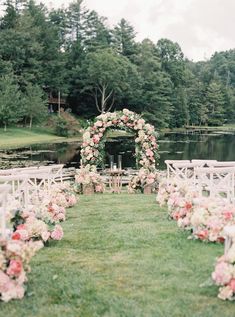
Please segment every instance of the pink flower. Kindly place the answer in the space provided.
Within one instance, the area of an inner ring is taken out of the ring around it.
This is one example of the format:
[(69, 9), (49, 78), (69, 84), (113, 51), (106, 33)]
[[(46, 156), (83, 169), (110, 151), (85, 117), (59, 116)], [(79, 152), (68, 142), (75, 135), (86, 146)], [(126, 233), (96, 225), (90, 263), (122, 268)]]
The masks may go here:
[(234, 291), (232, 292), (235, 292), (235, 279), (234, 278), (230, 280), (229, 284), (230, 288)]
[(11, 276), (19, 276), (23, 268), (22, 262), (19, 260), (11, 260), (9, 265), (7, 269), (7, 274)]
[(206, 230), (202, 230), (196, 233), (196, 236), (201, 240), (206, 240), (208, 236), (208, 230), (204, 229)]
[(7, 291), (9, 287), (10, 280), (9, 276), (0, 270), (0, 293), (3, 293)]
[(101, 193), (103, 191), (102, 188), (103, 190), (102, 185), (99, 184), (95, 186), (95, 190), (97, 193)]
[(17, 230), (26, 230), (26, 228), (25, 224), (21, 224), (17, 226)]
[(229, 283), (232, 277), (233, 271), (233, 266), (225, 262), (220, 262), (216, 264), (215, 270), (212, 274), (212, 277), (216, 284), (219, 285), (225, 285)]
[(43, 241), (46, 242), (50, 237), (50, 232), (49, 231), (46, 231), (42, 232), (41, 236)]
[(185, 204), (185, 208), (188, 210), (192, 208), (192, 203), (190, 202), (186, 202)]
[(222, 287), (220, 288), (219, 291), (218, 297), (223, 300), (230, 299), (231, 299), (233, 295), (233, 290), (229, 287), (231, 286), (226, 285), (228, 286)]
[(29, 235), (27, 230), (23, 229), (18, 229), (19, 226), (18, 226), (16, 231), (12, 234), (12, 239), (15, 240), (21, 240), (25, 241), (29, 239)]
[(54, 218), (56, 220), (61, 221), (65, 221), (65, 214), (63, 213), (59, 213), (55, 215)]
[(95, 144), (98, 144), (100, 140), (100, 139), (99, 135), (94, 135), (92, 139)]
[(56, 225), (54, 230), (53, 230), (51, 234), (51, 238), (54, 240), (61, 240), (63, 236), (63, 230), (61, 226), (57, 225)]
[(146, 156), (152, 157), (154, 154), (152, 150), (148, 149), (146, 151)]
[(13, 239), (11, 240), (20, 240), (21, 238), (20, 233), (16, 231), (16, 232), (13, 233), (11, 238)]
[(227, 220), (231, 220), (233, 217), (233, 212), (231, 211), (224, 211), (223, 214), (225, 219)]

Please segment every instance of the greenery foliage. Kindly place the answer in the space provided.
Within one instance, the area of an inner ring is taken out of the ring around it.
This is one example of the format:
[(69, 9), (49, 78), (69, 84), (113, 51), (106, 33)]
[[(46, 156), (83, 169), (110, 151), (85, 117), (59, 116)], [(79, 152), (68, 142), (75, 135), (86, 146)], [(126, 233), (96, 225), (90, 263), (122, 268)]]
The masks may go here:
[[(111, 28), (107, 25), (106, 18), (100, 16), (96, 11), (86, 9), (82, 0), (77, 0), (73, 2), (66, 8), (48, 10), (43, 4), (38, 5), (35, 0), (26, 0), (18, 1), (8, 0), (1, 6), (5, 10), (0, 20), (0, 60), (1, 100), (1, 106), (0, 125), (5, 127), (10, 124), (20, 122), (24, 119), (29, 123), (39, 119), (41, 112), (34, 112), (34, 118), (30, 120), (29, 107), (29, 90), (34, 91), (38, 98), (36, 104), (41, 104), (42, 110), (45, 99), (38, 87), (49, 95), (58, 96), (59, 90), (62, 97), (66, 97), (67, 106), (72, 109), (73, 113), (88, 119), (94, 118), (98, 113), (110, 110), (122, 110), (124, 105), (129, 109), (138, 113), (143, 113), (148, 120), (158, 128), (169, 127), (181, 127), (187, 125), (218, 125), (235, 120), (235, 49), (223, 52), (216, 52), (209, 60), (202, 62), (192, 62), (185, 57), (178, 43), (162, 38), (156, 44), (147, 38), (138, 43), (135, 38), (136, 32), (129, 22), (123, 19)], [(12, 98), (15, 89), (21, 98)], [(31, 107), (38, 108), (31, 103)], [(24, 102), (19, 106), (20, 100)]]

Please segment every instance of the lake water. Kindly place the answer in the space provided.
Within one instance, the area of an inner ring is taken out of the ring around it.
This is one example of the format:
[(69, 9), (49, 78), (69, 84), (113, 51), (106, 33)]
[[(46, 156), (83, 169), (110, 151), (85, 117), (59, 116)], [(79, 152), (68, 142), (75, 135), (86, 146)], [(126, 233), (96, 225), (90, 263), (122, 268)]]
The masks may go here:
[[(175, 133), (168, 133), (159, 136), (158, 140), (160, 157), (159, 162), (159, 169), (165, 169), (164, 159), (214, 159), (222, 161), (235, 161), (235, 133), (209, 132), (201, 131), (199, 132)], [(79, 167), (80, 157), (80, 145), (77, 143), (58, 143), (54, 144), (35, 145), (21, 149), (0, 151), (0, 168), (7, 168), (31, 165), (57, 163), (64, 163), (68, 167)], [(106, 151), (105, 164), (109, 167), (109, 158), (107, 154), (114, 155), (116, 162), (118, 153), (122, 155), (122, 162), (123, 168), (131, 167), (135, 167), (135, 162), (134, 153), (135, 149), (134, 138), (125, 138), (113, 139), (106, 143)]]

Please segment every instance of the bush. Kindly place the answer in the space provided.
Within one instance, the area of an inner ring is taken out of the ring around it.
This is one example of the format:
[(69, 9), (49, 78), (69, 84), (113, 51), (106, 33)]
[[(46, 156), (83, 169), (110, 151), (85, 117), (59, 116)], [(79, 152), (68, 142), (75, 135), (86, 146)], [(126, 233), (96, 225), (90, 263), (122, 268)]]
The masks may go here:
[(69, 128), (67, 124), (66, 120), (60, 117), (57, 117), (56, 122), (55, 131), (56, 135), (61, 136), (68, 137), (69, 133)]

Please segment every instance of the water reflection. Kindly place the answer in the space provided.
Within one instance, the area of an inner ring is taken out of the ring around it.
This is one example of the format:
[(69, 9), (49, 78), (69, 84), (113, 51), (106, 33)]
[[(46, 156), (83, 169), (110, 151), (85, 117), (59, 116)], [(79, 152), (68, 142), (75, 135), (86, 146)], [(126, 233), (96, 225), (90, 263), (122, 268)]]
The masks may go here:
[[(235, 161), (235, 134), (216, 132), (198, 133), (168, 133), (159, 137), (159, 154), (160, 152), (159, 169), (165, 169), (164, 160), (169, 159), (215, 159), (223, 161), (230, 160)], [(16, 150), (12, 150), (0, 151), (0, 168), (6, 168), (39, 164), (62, 163), (69, 167), (79, 167), (80, 157), (80, 144), (76, 143), (59, 143), (55, 144), (36, 145)], [(136, 163), (134, 155), (135, 151), (135, 145), (133, 137), (127, 138), (117, 138), (105, 143), (105, 156), (104, 165), (109, 166), (109, 156), (114, 154), (114, 160), (117, 164), (117, 160), (118, 155), (122, 155), (122, 168), (135, 167)]]

